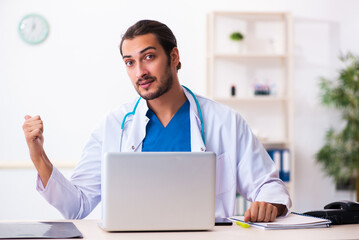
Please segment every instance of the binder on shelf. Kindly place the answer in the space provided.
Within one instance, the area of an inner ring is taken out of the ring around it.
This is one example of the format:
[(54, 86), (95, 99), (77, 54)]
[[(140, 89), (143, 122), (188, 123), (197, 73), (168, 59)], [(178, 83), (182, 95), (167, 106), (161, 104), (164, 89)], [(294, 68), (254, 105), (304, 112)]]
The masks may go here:
[(280, 179), (284, 182), (289, 182), (290, 180), (290, 153), (288, 149), (268, 149), (267, 151), (269, 155), (275, 163), (276, 166), (279, 173), (279, 175)]
[(290, 156), (289, 151), (288, 149), (284, 149), (283, 151), (282, 149), (282, 174), (281, 179), (285, 182), (289, 182), (290, 180)]

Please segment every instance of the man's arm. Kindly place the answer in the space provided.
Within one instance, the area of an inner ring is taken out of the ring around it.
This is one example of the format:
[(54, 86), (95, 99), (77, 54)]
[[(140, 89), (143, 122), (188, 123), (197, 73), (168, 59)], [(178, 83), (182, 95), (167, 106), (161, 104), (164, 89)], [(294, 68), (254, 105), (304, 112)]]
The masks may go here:
[(60, 211), (65, 218), (70, 219), (80, 219), (86, 217), (97, 205), (100, 200), (101, 178), (101, 148), (96, 133), (92, 136), (85, 148), (82, 161), (78, 164), (70, 181), (61, 174), (51, 163), (47, 157), (43, 148), (44, 139), (43, 136), (43, 122), (39, 116), (31, 117), (25, 115), (25, 122), (23, 125), (24, 134), (29, 148), (30, 156), (38, 172), (38, 176), (37, 189), (42, 196), (52, 205)]
[(276, 218), (276, 217), (280, 216), (284, 214), (286, 210), (286, 206), (281, 204), (273, 204), (265, 202), (259, 202), (257, 201), (252, 203), (251, 207), (245, 212), (244, 216), (244, 220), (247, 222), (273, 222)]
[(40, 116), (36, 116), (32, 117), (28, 115), (25, 116), (25, 121), (23, 125), (23, 129), (29, 150), (31, 158), (42, 182), (44, 187), (46, 187), (52, 172), (53, 166), (46, 154), (43, 147), (44, 140), (43, 133), (43, 123)]

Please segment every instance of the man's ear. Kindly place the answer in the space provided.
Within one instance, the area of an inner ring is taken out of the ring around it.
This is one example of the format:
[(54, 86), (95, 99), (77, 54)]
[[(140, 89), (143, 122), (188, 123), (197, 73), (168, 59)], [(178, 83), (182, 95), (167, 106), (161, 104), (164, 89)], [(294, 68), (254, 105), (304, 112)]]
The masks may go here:
[(179, 52), (177, 47), (174, 47), (171, 52), (170, 54), (171, 58), (171, 65), (176, 67), (179, 64), (180, 60)]

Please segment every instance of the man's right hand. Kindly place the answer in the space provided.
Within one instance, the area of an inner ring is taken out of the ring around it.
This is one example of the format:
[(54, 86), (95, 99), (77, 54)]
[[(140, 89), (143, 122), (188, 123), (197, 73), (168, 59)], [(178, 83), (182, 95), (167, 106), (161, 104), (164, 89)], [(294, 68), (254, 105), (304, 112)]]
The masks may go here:
[(29, 148), (30, 156), (36, 168), (45, 188), (51, 175), (53, 166), (47, 157), (44, 150), (43, 145), (44, 141), (43, 132), (43, 123), (40, 116), (36, 116), (32, 117), (28, 115), (25, 116), (25, 121), (23, 125), (23, 129), (27, 143)]
[(23, 129), (25, 136), (29, 149), (32, 160), (36, 160), (37, 159), (42, 155), (43, 149), (43, 144), (44, 140), (43, 135), (43, 123), (40, 117), (41, 116), (36, 116), (32, 117), (28, 115), (25, 116), (25, 121), (23, 125)]

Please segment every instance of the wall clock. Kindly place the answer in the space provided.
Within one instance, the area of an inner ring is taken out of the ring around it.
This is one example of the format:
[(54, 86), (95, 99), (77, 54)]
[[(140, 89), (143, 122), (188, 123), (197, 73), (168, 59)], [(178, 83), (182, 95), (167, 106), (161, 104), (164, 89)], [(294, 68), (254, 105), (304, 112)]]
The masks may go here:
[(18, 29), (19, 33), (21, 37), (26, 43), (31, 44), (33, 45), (42, 43), (47, 37), (49, 33), (49, 27), (48, 23), (45, 18), (37, 14), (29, 14), (22, 18), (19, 24)]

